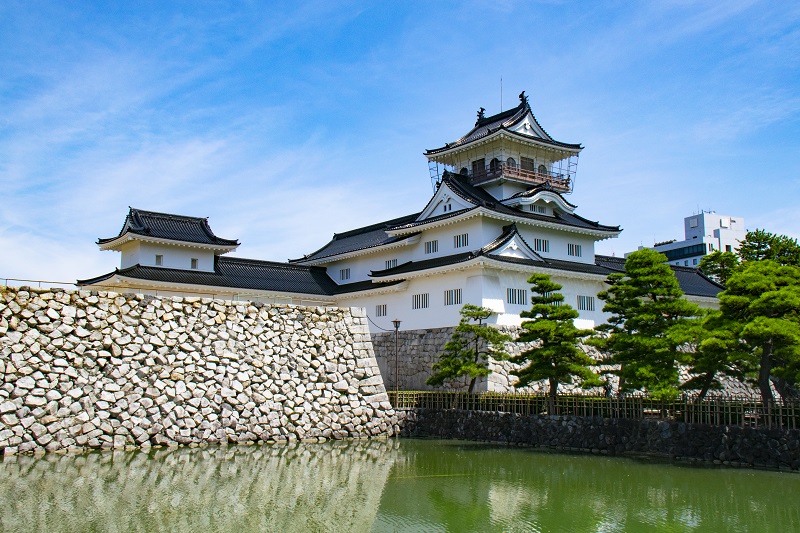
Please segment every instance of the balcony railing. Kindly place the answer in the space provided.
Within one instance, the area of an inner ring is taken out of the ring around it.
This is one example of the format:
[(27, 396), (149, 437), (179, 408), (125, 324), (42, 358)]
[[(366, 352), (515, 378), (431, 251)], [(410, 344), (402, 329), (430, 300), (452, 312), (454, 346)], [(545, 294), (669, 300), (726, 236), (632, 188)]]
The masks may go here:
[(495, 166), (486, 168), (475, 172), (471, 171), (468, 174), (471, 185), (476, 185), (500, 178), (506, 178), (531, 184), (537, 186), (546, 184), (561, 192), (570, 192), (572, 184), (570, 177), (561, 174), (523, 169), (518, 166), (514, 166), (502, 163)]

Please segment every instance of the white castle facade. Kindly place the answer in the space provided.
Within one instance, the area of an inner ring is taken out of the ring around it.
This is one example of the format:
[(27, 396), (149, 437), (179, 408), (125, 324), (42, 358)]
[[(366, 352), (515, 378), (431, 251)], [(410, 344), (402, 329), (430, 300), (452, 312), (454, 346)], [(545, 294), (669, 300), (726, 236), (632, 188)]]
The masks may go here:
[[(213, 234), (207, 219), (131, 209), (118, 236), (97, 240), (101, 250), (121, 251), (121, 267), (108, 274), (77, 282), (81, 286), (110, 288), (118, 292), (208, 296), (235, 299), (365, 308), (373, 332), (392, 329), (392, 320), (401, 320), (401, 330), (429, 329), (457, 325), (462, 305), (469, 303), (493, 309), (492, 323), (512, 326), (521, 324), (520, 312), (530, 308), (529, 276), (535, 272), (548, 274), (563, 287), (564, 300), (579, 311), (579, 327), (591, 327), (606, 320), (597, 294), (605, 288), (607, 274), (624, 269), (624, 259), (595, 254), (595, 242), (619, 236), (620, 228), (584, 219), (566, 197), (573, 190), (581, 145), (555, 141), (538, 123), (523, 92), (517, 107), (486, 118), (481, 108), (475, 126), (458, 140), (425, 152), (435, 181), (435, 192), (419, 212), (338, 234), (317, 251), (286, 263), (228, 257), (239, 243)], [(686, 297), (704, 306), (715, 306), (721, 287), (695, 270), (671, 262)]]

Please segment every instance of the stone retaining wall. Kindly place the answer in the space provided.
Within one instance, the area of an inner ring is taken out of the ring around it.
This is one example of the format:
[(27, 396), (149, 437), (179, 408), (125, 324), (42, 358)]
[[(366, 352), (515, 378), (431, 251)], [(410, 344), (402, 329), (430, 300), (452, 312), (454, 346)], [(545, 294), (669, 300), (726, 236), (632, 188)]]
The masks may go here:
[(0, 449), (3, 453), (80, 448), (165, 445), (203, 442), (305, 440), (392, 435), (399, 429), (397, 417), (389, 402), (372, 349), (364, 310), (257, 304), (196, 298), (155, 298), (142, 295), (0, 287)]
[[(454, 327), (423, 330), (400, 331), (398, 337), (398, 369), (400, 390), (454, 390), (467, 391), (469, 384), (469, 379), (453, 380), (448, 382), (442, 387), (433, 387), (425, 384), (425, 380), (432, 374), (432, 366), (436, 362), (454, 331)], [(510, 373), (517, 366), (507, 361), (491, 361), (490, 366), (492, 373), (486, 378), (478, 378), (474, 392), (519, 392), (548, 393), (549, 386), (546, 380), (532, 383), (526, 387), (518, 389), (514, 385), (518, 379)], [(394, 390), (396, 385), (395, 376), (395, 341), (394, 332), (371, 334), (374, 350), (387, 390)], [(757, 389), (731, 378), (722, 378), (725, 394), (758, 396)], [(509, 342), (504, 346), (509, 355), (517, 355), (532, 346), (532, 343), (521, 343)], [(559, 385), (559, 394), (583, 391), (578, 383)], [(597, 360), (602, 360), (603, 356), (596, 348), (581, 344), (580, 348)], [(498, 328), (516, 340), (521, 330), (519, 327), (505, 326)], [(612, 387), (612, 392), (616, 392), (618, 377), (611, 375), (605, 375)], [(681, 381), (687, 381), (690, 376), (687, 368), (681, 368), (680, 373)], [(603, 365), (596, 367), (597, 371), (609, 370), (610, 366)], [(599, 394), (605, 393), (600, 387), (589, 391)]]
[(749, 466), (778, 469), (800, 470), (800, 430), (791, 430), (730, 426), (712, 426), (660, 420), (611, 419), (595, 417), (527, 415), (470, 411), (420, 409), (408, 413), (402, 435), (406, 436), (462, 439), (524, 444), (599, 454), (657, 456), (680, 460), (710, 462), (735, 466)]

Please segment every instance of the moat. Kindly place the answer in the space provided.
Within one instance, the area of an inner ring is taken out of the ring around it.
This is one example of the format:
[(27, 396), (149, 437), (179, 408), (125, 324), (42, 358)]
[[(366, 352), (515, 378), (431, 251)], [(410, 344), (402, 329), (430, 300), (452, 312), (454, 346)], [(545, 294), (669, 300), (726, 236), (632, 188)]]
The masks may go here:
[(521, 531), (554, 532), (717, 531), (794, 531), (800, 529), (800, 509), (796, 504), (800, 474), (728, 468), (694, 467), (621, 458), (548, 453), (536, 448), (447, 440), (373, 440), (238, 446), (213, 446), (142, 451), (101, 451), (75, 455), (9, 456), (0, 461), (0, 531), (295, 531)]

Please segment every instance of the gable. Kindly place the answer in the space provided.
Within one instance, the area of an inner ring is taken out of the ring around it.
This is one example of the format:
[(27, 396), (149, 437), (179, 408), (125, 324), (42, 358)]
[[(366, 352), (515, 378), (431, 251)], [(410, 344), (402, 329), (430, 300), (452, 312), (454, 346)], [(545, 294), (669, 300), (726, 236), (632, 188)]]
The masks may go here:
[(419, 216), (417, 222), (454, 212), (475, 207), (477, 204), (466, 200), (462, 196), (455, 193), (449, 186), (448, 182), (443, 182)]

